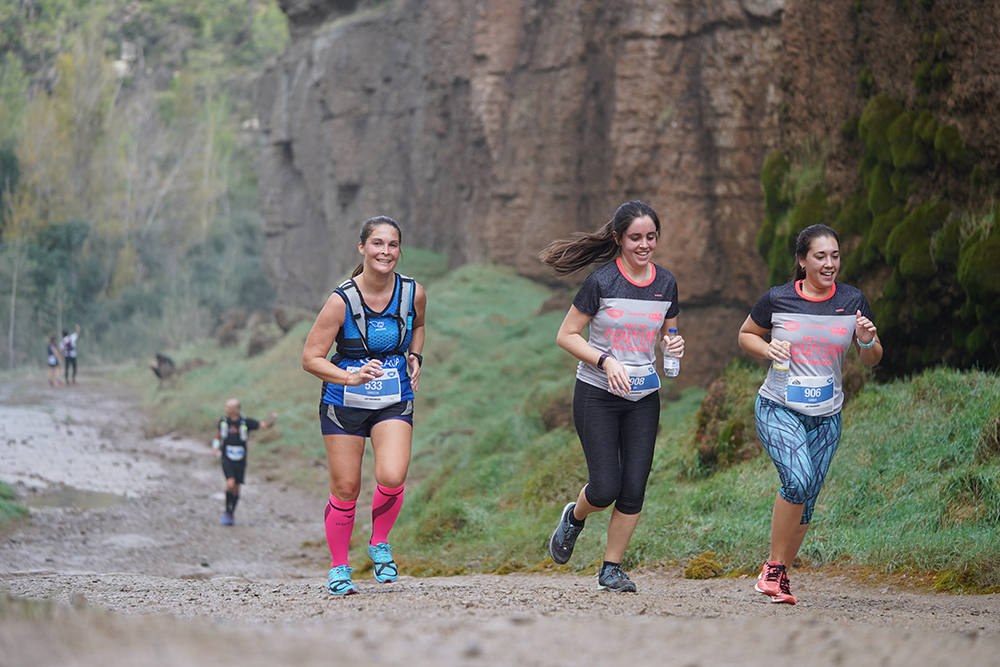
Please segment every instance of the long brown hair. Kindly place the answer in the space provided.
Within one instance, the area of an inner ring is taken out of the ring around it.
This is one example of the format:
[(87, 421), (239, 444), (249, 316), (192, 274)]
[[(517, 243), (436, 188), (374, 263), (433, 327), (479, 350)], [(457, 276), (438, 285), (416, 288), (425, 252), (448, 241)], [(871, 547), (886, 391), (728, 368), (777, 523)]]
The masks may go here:
[[(402, 243), (402, 235), (401, 230), (397, 222), (388, 216), (375, 216), (365, 221), (362, 225), (360, 235), (360, 243), (364, 245), (376, 226), (383, 224), (392, 226), (397, 232), (401, 245)], [(352, 278), (357, 276), (363, 272), (363, 261), (357, 265), (351, 275)]]
[(660, 231), (660, 221), (653, 208), (638, 199), (621, 204), (615, 212), (614, 216), (595, 233), (576, 232), (571, 238), (552, 241), (538, 255), (542, 262), (551, 267), (560, 275), (568, 275), (597, 262), (607, 262), (619, 254), (621, 239), (633, 221), (639, 217), (648, 216), (653, 220), (658, 235)]

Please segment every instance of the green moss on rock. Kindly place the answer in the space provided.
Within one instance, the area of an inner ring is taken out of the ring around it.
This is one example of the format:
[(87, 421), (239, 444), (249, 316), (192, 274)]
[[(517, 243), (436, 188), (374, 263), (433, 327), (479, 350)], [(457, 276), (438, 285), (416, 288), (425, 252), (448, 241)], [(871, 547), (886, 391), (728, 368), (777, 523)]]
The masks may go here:
[(924, 280), (933, 277), (937, 270), (930, 252), (930, 240), (926, 237), (922, 237), (911, 244), (901, 257), (898, 268), (900, 276), (909, 280)]
[(914, 82), (918, 91), (923, 92), (929, 92), (932, 88), (932, 79), (931, 72), (933, 68), (933, 62), (928, 59), (918, 63), (914, 71)]
[(957, 274), (959, 283), (971, 299), (978, 303), (996, 302), (1000, 297), (1000, 236), (995, 234), (987, 238), (972, 238), (961, 248)]
[(940, 265), (957, 265), (961, 241), (961, 224), (959, 218), (953, 218), (948, 222), (934, 235), (931, 245), (932, 255), (935, 262)]
[(864, 234), (869, 231), (872, 223), (872, 217), (864, 197), (859, 194), (848, 195), (843, 204), (838, 210), (833, 227), (842, 235)]
[(783, 194), (784, 184), (790, 169), (790, 162), (786, 154), (781, 151), (776, 151), (769, 154), (765, 159), (761, 173), (761, 180), (765, 196), (765, 202), (769, 210), (774, 210), (780, 214), (782, 205), (787, 208), (788, 200)]
[(924, 143), (915, 131), (916, 114), (910, 111), (905, 111), (897, 116), (889, 126), (887, 133), (893, 165), (896, 169), (916, 169), (925, 166), (928, 162), (928, 152)]
[(765, 200), (764, 221), (758, 233), (756, 241), (758, 251), (761, 255), (766, 257), (769, 253), (773, 244), (779, 221), (786, 215), (791, 203), (786, 193), (786, 182), (790, 169), (790, 162), (786, 154), (780, 151), (776, 151), (769, 154), (765, 159), (761, 173), (761, 182)]
[(938, 123), (931, 113), (925, 109), (918, 114), (914, 122), (913, 129), (916, 136), (929, 147), (933, 146), (935, 137), (938, 127)]
[(889, 126), (903, 110), (902, 104), (894, 98), (885, 94), (880, 94), (872, 98), (866, 106), (859, 120), (859, 136), (868, 148), (877, 158), (881, 163), (892, 164), (892, 156), (891, 147), (887, 135)]
[(720, 576), (724, 571), (719, 559), (715, 553), (711, 551), (705, 551), (692, 559), (684, 569), (683, 574), (684, 578), (691, 579), (707, 579)]
[(970, 355), (977, 356), (983, 351), (988, 348), (990, 340), (990, 333), (985, 325), (981, 324), (973, 329), (965, 338), (965, 349)]
[(796, 233), (809, 225), (827, 222), (827, 196), (822, 186), (816, 186), (806, 196), (796, 203), (789, 214), (789, 227), (791, 232)]
[(936, 132), (934, 142), (935, 151), (941, 159), (951, 166), (961, 170), (966, 169), (971, 166), (969, 157), (957, 128), (950, 125), (941, 125)]
[(913, 209), (892, 231), (887, 239), (885, 255), (890, 262), (898, 261), (912, 244), (917, 241), (929, 242), (930, 235), (943, 226), (950, 212), (950, 207), (945, 202), (935, 201), (926, 203)]
[(886, 247), (887, 241), (889, 236), (895, 227), (903, 220), (904, 210), (903, 206), (896, 206), (888, 211), (873, 218), (871, 231), (868, 237), (868, 246), (873, 250), (878, 252), (881, 256), (885, 257), (887, 252)]
[(858, 92), (860, 96), (865, 98), (870, 97), (876, 88), (876, 85), (873, 73), (871, 69), (868, 65), (864, 65), (858, 75)]
[(907, 172), (900, 170), (891, 172), (890, 182), (892, 189), (894, 195), (898, 201), (903, 201), (907, 200), (914, 189), (914, 181)]
[(877, 217), (887, 212), (900, 203), (893, 192), (889, 171), (880, 164), (875, 166), (871, 173), (868, 191), (868, 206), (872, 215)]

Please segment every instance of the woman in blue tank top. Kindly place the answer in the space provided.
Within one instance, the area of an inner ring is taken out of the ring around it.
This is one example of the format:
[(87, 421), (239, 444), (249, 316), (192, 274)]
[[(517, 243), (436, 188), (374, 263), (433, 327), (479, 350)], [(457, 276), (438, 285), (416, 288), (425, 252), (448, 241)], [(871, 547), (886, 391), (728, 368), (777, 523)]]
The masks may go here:
[[(348, 552), (361, 480), (362, 462), (366, 438), (370, 438), (375, 457), (375, 489), (372, 502), (373, 531), (367, 548), (377, 582), (392, 583), (399, 575), (387, 538), (401, 507), (411, 450), (414, 394), (418, 389), (422, 360), (426, 298), (423, 288), (411, 279), (394, 272), (401, 253), (401, 232), (396, 221), (381, 215), (363, 223), (358, 249), (363, 259), (350, 279), (341, 284), (331, 295), (317, 317), (305, 343), (301, 367), (323, 381), (319, 413), (330, 478), (330, 496), (325, 511), (325, 528), (332, 559), (326, 585), (331, 595), (345, 595), (359, 592), (351, 579)], [(326, 356), (335, 345), (337, 352), (331, 357)]]

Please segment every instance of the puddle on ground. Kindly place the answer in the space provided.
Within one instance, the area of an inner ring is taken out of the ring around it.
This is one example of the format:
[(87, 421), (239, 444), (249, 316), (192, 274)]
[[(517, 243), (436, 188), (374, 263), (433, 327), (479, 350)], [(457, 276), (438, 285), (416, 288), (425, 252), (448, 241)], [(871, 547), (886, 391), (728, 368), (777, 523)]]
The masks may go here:
[(111, 507), (124, 499), (123, 496), (111, 493), (81, 489), (60, 485), (48, 486), (45, 490), (24, 497), (22, 502), (29, 507), (38, 508), (73, 508), (89, 510), (94, 509), (103, 509)]

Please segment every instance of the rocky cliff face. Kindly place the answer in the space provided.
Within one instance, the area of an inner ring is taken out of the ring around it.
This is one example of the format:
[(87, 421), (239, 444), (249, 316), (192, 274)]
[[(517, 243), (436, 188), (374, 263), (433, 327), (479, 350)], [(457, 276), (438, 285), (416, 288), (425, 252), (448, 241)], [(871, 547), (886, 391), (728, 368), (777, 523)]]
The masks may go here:
[(764, 271), (753, 245), (761, 214), (760, 164), (778, 140), (783, 0), (652, 1), (430, 0), (373, 3), (288, 0), (282, 4), (292, 23), (293, 46), (260, 80), (258, 105), (264, 137), (260, 166), (261, 199), (267, 222), (268, 252), (284, 300), (313, 308), (357, 261), (357, 231), (362, 220), (374, 214), (390, 214), (404, 225), (404, 243), (443, 250), (454, 264), (483, 260), (511, 264), (527, 276), (552, 277), (535, 255), (549, 240), (602, 225), (622, 201), (639, 197), (655, 206), (665, 227), (656, 260), (679, 276), (683, 331), (700, 342), (691, 346), (684, 373), (688, 381), (706, 381), (735, 351), (736, 330), (764, 287)]

